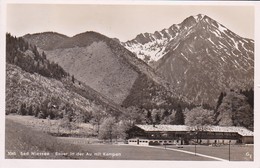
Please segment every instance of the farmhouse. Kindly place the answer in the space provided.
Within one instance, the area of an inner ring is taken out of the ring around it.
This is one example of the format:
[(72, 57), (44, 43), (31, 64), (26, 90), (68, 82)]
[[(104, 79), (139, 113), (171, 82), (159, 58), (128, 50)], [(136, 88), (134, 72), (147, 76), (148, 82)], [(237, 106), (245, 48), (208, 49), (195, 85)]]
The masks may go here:
[(210, 145), (210, 144), (214, 145), (219, 144), (253, 144), (253, 132), (243, 127), (227, 126), (226, 127), (222, 126), (214, 126), (192, 127), (184, 125), (135, 125), (128, 133), (128, 143), (138, 145), (152, 145), (175, 144), (181, 144), (179, 145), (188, 144), (205, 144)]

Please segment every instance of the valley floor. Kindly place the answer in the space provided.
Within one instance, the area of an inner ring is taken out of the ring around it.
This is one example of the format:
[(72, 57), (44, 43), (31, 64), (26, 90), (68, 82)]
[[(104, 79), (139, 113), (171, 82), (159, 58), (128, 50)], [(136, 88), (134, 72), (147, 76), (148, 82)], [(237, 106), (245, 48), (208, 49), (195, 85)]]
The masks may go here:
[[(29, 116), (8, 115), (6, 118), (6, 124), (5, 147), (6, 151), (5, 155), (6, 159), (80, 159), (103, 160), (107, 159), (118, 160), (158, 160), (193, 161), (213, 161), (217, 160), (209, 157), (195, 156), (194, 151), (194, 146), (183, 146), (183, 148), (178, 148), (175, 146), (164, 146), (149, 147), (141, 146), (133, 146), (121, 143), (113, 144), (102, 143), (95, 138), (79, 137), (55, 137), (47, 134), (47, 130), (55, 130), (54, 122), (59, 122), (55, 120), (51, 121), (39, 119)], [(231, 146), (231, 161), (253, 161), (253, 150), (254, 146)], [(197, 153), (222, 159), (227, 160), (229, 159), (228, 150), (228, 146), (215, 147), (207, 146), (197, 146), (196, 151)], [(91, 132), (92, 127), (87, 124), (81, 126)], [(45, 127), (53, 121), (53, 127)], [(185, 153), (186, 150), (190, 153)]]

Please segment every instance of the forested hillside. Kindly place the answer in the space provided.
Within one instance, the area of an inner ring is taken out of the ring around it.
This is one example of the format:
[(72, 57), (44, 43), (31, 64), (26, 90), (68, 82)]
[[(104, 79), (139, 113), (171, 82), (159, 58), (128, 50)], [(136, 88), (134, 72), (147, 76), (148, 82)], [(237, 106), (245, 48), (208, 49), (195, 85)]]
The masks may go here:
[(13, 113), (17, 113), (23, 115), (33, 115), (39, 118), (63, 119), (65, 115), (70, 121), (76, 121), (87, 122), (91, 120), (95, 113), (101, 113), (105, 115), (120, 115), (121, 111), (119, 106), (111, 103), (93, 90), (80, 82), (73, 76), (71, 76), (66, 72), (59, 65), (48, 60), (44, 51), (40, 54), (36, 46), (32, 45), (20, 38), (13, 37), (11, 34), (7, 33), (6, 36), (6, 108), (6, 114)]
[(11, 34), (7, 33), (6, 38), (6, 62), (12, 64), (14, 64), (20, 67), (24, 70), (31, 73), (38, 73), (43, 76), (48, 77), (54, 78), (60, 80), (60, 79), (68, 76), (68, 72), (67, 74), (57, 63), (51, 62), (46, 58), (46, 56), (45, 52), (39, 53), (39, 52), (36, 46), (30, 44), (20, 37), (18, 38), (12, 36)]

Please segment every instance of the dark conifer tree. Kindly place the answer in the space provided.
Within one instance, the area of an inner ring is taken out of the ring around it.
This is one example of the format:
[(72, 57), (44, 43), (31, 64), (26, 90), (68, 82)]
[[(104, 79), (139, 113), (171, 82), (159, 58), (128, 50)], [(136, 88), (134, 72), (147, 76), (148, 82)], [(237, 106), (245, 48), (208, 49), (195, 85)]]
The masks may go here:
[(28, 115), (31, 115), (29, 116), (33, 115), (33, 110), (32, 105), (30, 105), (28, 111)]
[(23, 103), (20, 105), (20, 107), (19, 111), (18, 111), (20, 115), (26, 115), (27, 114), (26, 105), (27, 104)]
[(163, 118), (168, 117), (170, 114), (167, 108), (163, 113), (162, 119)]
[(251, 107), (254, 108), (254, 93), (253, 88), (248, 89), (250, 90), (244, 90), (246, 91), (240, 90), (240, 94), (242, 94), (246, 96), (247, 98), (247, 100)]
[(149, 110), (147, 110), (147, 117), (146, 115), (147, 121), (146, 122), (147, 124), (151, 124), (152, 122), (152, 118), (151, 111)]
[(225, 93), (224, 92), (220, 92), (222, 93), (220, 94), (217, 102), (216, 111), (220, 105), (221, 104), (224, 97), (225, 97)]
[(38, 116), (40, 109), (38, 105), (35, 110), (34, 115), (35, 117), (39, 117)]
[(223, 99), (226, 95), (226, 93), (225, 92), (221, 92), (218, 98), (218, 99), (216, 107), (214, 111), (214, 118), (215, 124), (218, 124), (217, 119), (219, 114), (218, 109), (219, 107), (222, 103)]
[(46, 55), (44, 51), (42, 53), (42, 58), (45, 59), (46, 59)]
[(155, 118), (155, 124), (160, 124), (160, 120), (161, 121), (159, 113), (156, 113)]
[(72, 75), (72, 81), (74, 84), (75, 80), (74, 75)]
[(175, 125), (184, 125), (184, 115), (181, 107), (179, 103), (178, 105), (175, 116), (175, 123), (174, 121)]

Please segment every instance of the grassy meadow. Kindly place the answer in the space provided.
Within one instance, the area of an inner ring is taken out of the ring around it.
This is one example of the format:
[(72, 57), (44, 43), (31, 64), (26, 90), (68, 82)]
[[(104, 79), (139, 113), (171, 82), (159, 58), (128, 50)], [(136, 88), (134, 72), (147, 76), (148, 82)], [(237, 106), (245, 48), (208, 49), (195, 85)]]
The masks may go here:
[[(133, 146), (121, 143), (115, 144), (104, 143), (100, 141), (94, 136), (88, 136), (92, 135), (94, 130), (92, 124), (79, 124), (76, 130), (68, 130), (64, 129), (59, 131), (63, 131), (64, 134), (69, 135), (69, 137), (65, 136), (61, 137), (51, 136), (58, 131), (57, 125), (58, 120), (38, 119), (31, 116), (7, 115), (6, 118), (6, 132), (5, 145), (6, 151), (5, 155), (6, 159), (79, 159), (104, 160), (108, 159), (117, 160), (168, 160), (191, 161), (215, 161), (213, 159), (170, 150), (166, 150), (164, 146), (157, 146), (156, 148), (141, 146)], [(231, 145), (231, 161), (253, 161), (254, 146), (236, 145)], [(218, 147), (208, 146), (197, 146), (197, 153), (203, 154), (228, 160), (229, 158), (227, 145)], [(194, 152), (194, 146), (190, 145), (186, 145), (182, 148), (178, 148), (175, 146), (166, 146), (170, 148), (187, 151)]]
[[(81, 147), (73, 144), (64, 142), (56, 137), (50, 135), (43, 131), (40, 131), (39, 128), (35, 129), (27, 125), (22, 124), (11, 119), (7, 117), (6, 122), (6, 128), (5, 145), (6, 151), (5, 155), (7, 159), (80, 159), (83, 157), (75, 155), (79, 153), (84, 153), (88, 151), (82, 151)], [(102, 157), (88, 156), (83, 159), (106, 159)], [(76, 153), (74, 155), (70, 155), (70, 153)]]

